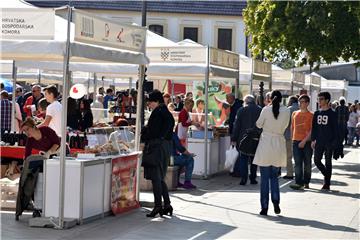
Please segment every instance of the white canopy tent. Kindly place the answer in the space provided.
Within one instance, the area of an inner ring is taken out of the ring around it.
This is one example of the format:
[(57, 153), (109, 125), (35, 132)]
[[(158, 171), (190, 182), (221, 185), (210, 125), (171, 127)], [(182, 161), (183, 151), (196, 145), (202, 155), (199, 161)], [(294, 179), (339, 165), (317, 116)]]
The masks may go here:
[[(55, 29), (63, 28), (67, 29), (67, 33), (62, 35), (55, 33), (55, 39), (37, 40), (36, 32), (31, 35), (34, 39), (22, 40), (22, 36), (9, 36), (2, 34), (0, 43), (1, 47), (1, 59), (17, 61), (23, 60), (42, 61), (54, 61), (63, 62), (63, 75), (64, 79), (63, 98), (63, 106), (62, 125), (62, 135), (66, 136), (67, 99), (70, 82), (70, 78), (69, 61), (86, 62), (111, 62), (135, 64), (146, 64), (149, 62), (143, 51), (135, 51), (125, 50), (121, 47), (117, 48), (107, 47), (75, 41), (74, 35), (75, 29), (74, 24), (71, 23), (73, 9), (68, 7), (68, 20), (65, 25), (63, 20), (59, 21), (55, 21)], [(6, 20), (5, 14), (14, 19), (19, 16), (18, 12), (21, 12), (20, 16), (30, 16), (27, 20), (35, 25), (35, 31), (39, 25), (36, 21), (45, 22), (52, 22), (52, 18), (59, 19), (51, 11), (47, 13), (49, 18), (39, 16), (40, 9), (28, 6), (24, 9), (18, 7), (2, 5), (2, 12), (3, 16), (2, 21)], [(62, 137), (61, 142), (60, 165), (60, 182), (59, 205), (59, 228), (64, 228), (64, 198), (65, 168), (66, 138)], [(146, 34), (140, 35), (144, 28), (131, 26), (135, 33), (139, 34), (140, 48), (144, 50)], [(16, 68), (14, 63), (13, 71), (14, 77), (14, 82), (16, 82)], [(92, 17), (93, 21), (102, 21), (104, 20)], [(25, 30), (25, 37), (30, 37)], [(82, 13), (75, 11), (75, 19), (77, 14)], [(140, 127), (138, 124), (137, 130), (138, 132)], [(19, 5), (24, 4), (20, 1)], [(139, 131), (137, 135), (139, 140)]]
[(292, 89), (293, 87), (292, 82), (293, 78), (292, 73), (290, 70), (285, 70), (275, 65), (272, 65), (272, 88), (275, 89), (282, 91), (282, 95), (283, 94), (288, 96), (292, 94)]

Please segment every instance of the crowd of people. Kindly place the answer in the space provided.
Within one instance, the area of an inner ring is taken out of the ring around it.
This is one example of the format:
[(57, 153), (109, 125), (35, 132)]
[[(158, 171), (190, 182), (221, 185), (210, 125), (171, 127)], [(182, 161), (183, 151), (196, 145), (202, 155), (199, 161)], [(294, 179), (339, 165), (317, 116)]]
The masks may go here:
[[(256, 178), (257, 166), (260, 166), (261, 184), (260, 191), (261, 215), (267, 215), (269, 202), (269, 184), (271, 188), (271, 198), (276, 215), (280, 213), (280, 198), (278, 178), (281, 173), (281, 167), (285, 167), (287, 172), (283, 179), (293, 179), (295, 174), (295, 183), (289, 186), (295, 190), (302, 190), (309, 187), (311, 179), (311, 170), (312, 158), (314, 154), (314, 163), (324, 177), (323, 185), (321, 190), (330, 191), (332, 171), (332, 160), (343, 156), (343, 145), (358, 147), (360, 132), (360, 106), (359, 101), (346, 105), (346, 99), (342, 97), (337, 101), (330, 103), (331, 95), (327, 92), (319, 92), (317, 101), (319, 109), (313, 113), (309, 111), (310, 97), (306, 94), (299, 96), (290, 96), (287, 107), (282, 104), (282, 94), (276, 90), (266, 94), (264, 102), (265, 107), (261, 108), (256, 105), (254, 96), (248, 95), (244, 97), (244, 106), (237, 111), (231, 136), (232, 145), (237, 147), (239, 151), (239, 156), (235, 164), (233, 176), (241, 178), (240, 185), (246, 185), (249, 176), (251, 184), (257, 184)], [(239, 146), (250, 129), (257, 128), (262, 130), (257, 149), (254, 155), (248, 154), (239, 150)], [(325, 155), (325, 165), (321, 162)], [(250, 176), (247, 172), (250, 164)], [(293, 166), (293, 158), (295, 163)]]
[[(324, 177), (323, 190), (329, 190), (331, 185), (332, 159), (342, 156), (342, 144), (359, 147), (360, 129), (360, 103), (357, 101), (351, 104), (342, 97), (338, 101), (330, 102), (331, 97), (329, 92), (319, 92), (317, 100), (319, 109), (313, 113), (309, 110), (310, 98), (307, 94), (290, 96), (287, 106), (283, 105), (283, 97), (280, 91), (275, 90), (266, 94), (262, 104), (252, 95), (246, 95), (241, 101), (232, 94), (226, 94), (226, 100), (230, 109), (227, 121), (232, 145), (240, 152), (232, 176), (240, 178), (240, 185), (246, 185), (249, 179), (251, 184), (257, 184), (257, 168), (260, 167), (261, 185), (260, 189), (261, 215), (267, 215), (269, 202), (269, 189), (271, 189), (271, 198), (276, 215), (280, 213), (280, 195), (278, 179), (282, 168), (286, 168), (284, 179), (295, 179), (295, 184), (290, 186), (294, 191), (308, 188), (311, 181), (311, 161), (314, 154), (314, 162)], [(152, 181), (155, 203), (155, 207), (148, 217), (173, 213), (165, 180), (167, 166), (171, 163), (178, 166), (185, 175), (185, 183), (178, 182), (178, 187), (195, 190), (196, 186), (191, 182), (194, 165), (194, 154), (187, 150), (187, 141), (189, 126), (204, 131), (205, 123), (205, 102), (201, 99), (194, 101), (191, 93), (176, 96), (172, 102), (171, 95), (155, 90), (148, 95), (146, 107), (152, 111), (146, 126), (142, 129), (141, 140), (145, 145), (143, 154), (157, 163), (148, 165), (143, 160), (145, 178)], [(26, 92), (21, 88), (16, 88), (15, 107), (16, 131), (23, 131), (28, 137), (25, 159), (35, 146), (48, 158), (59, 150), (61, 134), (61, 117), (62, 113), (61, 96), (53, 84), (44, 88), (36, 84), (31, 87), (31, 92)], [(124, 113), (124, 109), (136, 105), (136, 91), (115, 92), (110, 88), (106, 90), (99, 88), (98, 93), (76, 100), (69, 97), (67, 127), (84, 132), (111, 112)], [(1, 94), (1, 134), (11, 129), (12, 103), (10, 94), (2, 89)], [(239, 147), (250, 129), (259, 129), (261, 133), (255, 154), (242, 153)], [(109, 106), (111, 101), (117, 102), (114, 106)], [(93, 113), (93, 108), (102, 110)], [(325, 154), (325, 165), (321, 162)], [(175, 119), (173, 112), (179, 112)], [(162, 197), (166, 205), (162, 206)], [(135, 104), (128, 104), (131, 100)], [(153, 154), (156, 149), (155, 159)]]

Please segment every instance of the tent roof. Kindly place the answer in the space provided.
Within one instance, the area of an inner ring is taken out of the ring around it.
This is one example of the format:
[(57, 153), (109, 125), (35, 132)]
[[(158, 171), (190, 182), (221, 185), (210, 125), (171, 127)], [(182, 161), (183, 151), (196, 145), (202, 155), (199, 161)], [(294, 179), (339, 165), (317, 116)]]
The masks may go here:
[[(54, 40), (6, 40), (2, 39), (0, 40), (1, 50), (1, 59), (6, 60), (20, 60), (53, 61), (63, 62), (66, 46), (67, 24), (67, 20), (57, 16), (55, 16), (55, 33)], [(70, 50), (71, 54), (70, 57), (70, 61), (81, 62), (113, 62), (135, 64), (146, 64), (150, 61), (143, 53), (108, 47), (83, 43), (74, 41), (75, 29), (74, 23), (71, 23), (70, 38), (71, 43)], [(16, 1), (4, 1), (7, 2), (15, 2), (12, 8), (22, 8), (23, 2), (15, 0)], [(26, 4), (31, 9), (33, 8), (36, 12), (36, 7), (29, 6)]]

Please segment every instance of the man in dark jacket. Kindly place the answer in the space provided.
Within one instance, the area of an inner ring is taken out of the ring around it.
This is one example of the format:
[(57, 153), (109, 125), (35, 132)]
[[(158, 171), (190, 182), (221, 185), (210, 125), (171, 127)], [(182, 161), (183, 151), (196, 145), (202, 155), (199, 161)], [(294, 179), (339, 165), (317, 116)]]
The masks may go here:
[(226, 101), (229, 103), (230, 107), (230, 114), (228, 120), (229, 128), (229, 132), (231, 136), (233, 129), (233, 127), (234, 123), (237, 112), (242, 106), (242, 102), (238, 99), (237, 100), (233, 94), (227, 94), (226, 97)]
[[(261, 113), (261, 108), (255, 104), (255, 99), (253, 95), (248, 95), (244, 97), (245, 107), (240, 108), (237, 113), (235, 119), (233, 132), (231, 135), (231, 141), (233, 146), (235, 145), (237, 146), (245, 134), (247, 129), (255, 128), (255, 124)], [(239, 172), (241, 179), (240, 185), (246, 185), (248, 177), (248, 164), (251, 163), (250, 172), (250, 184), (257, 184), (256, 177), (257, 166), (254, 164), (252, 164), (253, 156), (249, 156), (245, 154), (240, 152), (239, 156), (234, 168), (234, 174)]]
[(348, 132), (347, 127), (347, 123), (349, 119), (349, 108), (345, 105), (346, 103), (346, 101), (344, 97), (340, 97), (339, 101), (341, 105), (336, 108), (337, 117), (337, 119), (339, 126), (339, 134), (341, 141), (341, 143), (343, 143), (345, 139), (345, 145), (347, 142), (347, 136)]
[[(320, 110), (315, 111), (313, 118), (311, 136), (311, 145), (314, 150), (314, 162), (317, 167), (324, 176), (324, 184), (321, 190), (330, 190), (331, 179), (332, 173), (332, 159), (334, 150), (338, 149), (342, 144), (340, 141), (338, 120), (337, 115), (329, 106), (331, 96), (329, 92), (320, 92), (318, 95), (318, 101), (320, 108)], [(325, 165), (321, 162), (323, 158), (323, 155), (325, 155)], [(337, 158), (334, 154), (334, 158), (337, 159)]]

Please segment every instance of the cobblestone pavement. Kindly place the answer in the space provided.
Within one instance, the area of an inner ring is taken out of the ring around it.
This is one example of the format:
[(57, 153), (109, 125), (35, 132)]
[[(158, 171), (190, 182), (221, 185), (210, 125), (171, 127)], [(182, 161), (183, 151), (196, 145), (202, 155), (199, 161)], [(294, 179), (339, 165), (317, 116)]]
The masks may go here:
[[(31, 217), (30, 213), (22, 217), (19, 222), (14, 221), (14, 212), (1, 211), (1, 239), (192, 239), (324, 239), (359, 239), (359, 209), (360, 149), (351, 149), (347, 148), (345, 158), (337, 161), (333, 161), (332, 191), (328, 192), (319, 191), (322, 185), (322, 176), (314, 166), (310, 188), (304, 191), (293, 191), (288, 186), (293, 182), (280, 179), (282, 215), (276, 216), (270, 206), (268, 217), (260, 216), (259, 185), (240, 186), (238, 178), (233, 178), (225, 174), (214, 177), (209, 180), (194, 180), (199, 189), (192, 191), (179, 190), (171, 193), (172, 204), (175, 210), (173, 217), (149, 219), (144, 216), (150, 208), (143, 208), (118, 216), (111, 216), (66, 230), (60, 230), (40, 228), (32, 228), (28, 226), (28, 221)], [(141, 194), (141, 200), (151, 202), (153, 194), (146, 192)]]

